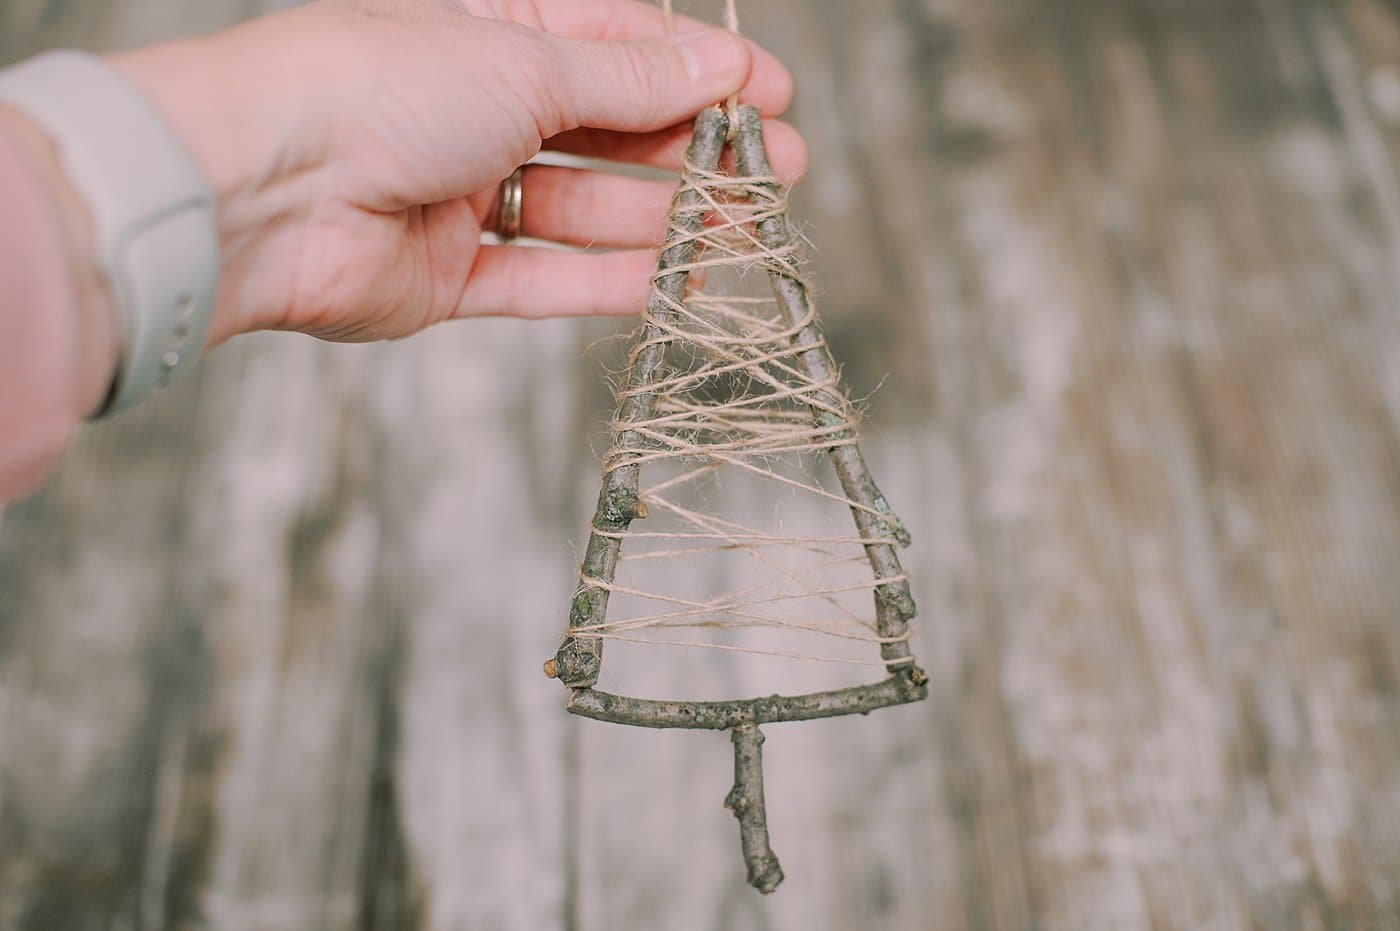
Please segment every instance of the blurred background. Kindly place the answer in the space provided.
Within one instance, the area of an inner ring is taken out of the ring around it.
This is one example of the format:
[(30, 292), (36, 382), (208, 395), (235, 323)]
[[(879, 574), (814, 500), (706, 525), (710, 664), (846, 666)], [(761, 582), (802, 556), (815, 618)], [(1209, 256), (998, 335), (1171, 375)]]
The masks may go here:
[[(869, 396), (866, 457), (916, 538), (906, 557), (922, 612), (913, 644), (932, 680), (930, 701), (859, 718), (769, 727), (766, 757), (772, 837), (789, 879), (766, 900), (745, 887), (734, 821), (720, 806), (732, 777), (727, 734), (645, 731), (572, 719), (539, 665), (556, 647), (598, 481), (610, 349), (584, 350), (625, 323), (488, 321), (449, 325), (396, 345), (335, 346), (288, 334), (245, 337), (214, 352), (191, 383), (83, 435), (42, 494), (9, 509), (0, 523), (0, 929), (444, 929), (1344, 929), (1400, 927), (1400, 2), (1384, 0), (755, 0), (739, 5), (746, 31), (792, 66), (813, 165), (793, 208), (816, 249), (812, 269), (830, 338), (855, 396)], [(55, 44), (108, 50), (219, 27), (278, 6), (256, 0), (0, 0), (0, 65)], [(730, 683), (729, 658), (702, 652), (692, 669)], [(717, 22), (718, 2), (683, 5)]]

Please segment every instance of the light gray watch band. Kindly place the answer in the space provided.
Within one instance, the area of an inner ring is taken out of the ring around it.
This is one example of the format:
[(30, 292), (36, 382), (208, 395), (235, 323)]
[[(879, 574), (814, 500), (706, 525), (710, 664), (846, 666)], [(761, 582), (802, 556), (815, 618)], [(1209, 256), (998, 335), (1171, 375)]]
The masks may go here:
[(110, 395), (97, 416), (128, 407), (168, 384), (175, 373), (190, 366), (202, 348), (217, 293), (219, 253), (215, 195), (197, 164), (150, 104), (135, 88), (101, 59), (81, 52), (65, 50), (46, 53), (0, 71), (0, 101), (16, 106), (43, 127), (59, 147), (68, 179), (88, 205), (94, 224), (96, 256), (109, 285), (120, 321), (121, 351)]

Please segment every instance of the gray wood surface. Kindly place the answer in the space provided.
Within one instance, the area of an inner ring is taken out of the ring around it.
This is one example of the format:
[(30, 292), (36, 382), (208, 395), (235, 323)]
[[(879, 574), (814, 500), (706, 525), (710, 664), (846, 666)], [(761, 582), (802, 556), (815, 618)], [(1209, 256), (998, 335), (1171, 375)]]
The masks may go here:
[[(914, 647), (933, 679), (930, 702), (857, 719), (771, 727), (765, 751), (772, 833), (789, 880), (768, 900), (745, 888), (732, 819), (718, 807), (732, 777), (727, 735), (639, 731), (568, 718), (538, 663), (555, 649), (597, 478), (603, 358), (583, 352), (609, 325), (491, 321), (449, 326), (400, 344), (340, 348), (285, 334), (244, 338), (215, 352), (192, 384), (83, 435), (47, 489), (0, 521), (0, 929), (448, 929), (1343, 929), (1400, 928), (1400, 8), (1393, 0), (771, 0), (742, 4), (746, 29), (793, 65), (814, 165), (794, 208), (818, 250), (813, 272), (835, 352), (870, 411), (866, 455), (917, 541), (907, 557), (922, 611)], [(58, 43), (107, 49), (227, 24), (266, 8), (253, 0), (8, 0), (0, 5), (0, 62)], [(735, 683), (728, 659), (705, 656), (693, 675)]]

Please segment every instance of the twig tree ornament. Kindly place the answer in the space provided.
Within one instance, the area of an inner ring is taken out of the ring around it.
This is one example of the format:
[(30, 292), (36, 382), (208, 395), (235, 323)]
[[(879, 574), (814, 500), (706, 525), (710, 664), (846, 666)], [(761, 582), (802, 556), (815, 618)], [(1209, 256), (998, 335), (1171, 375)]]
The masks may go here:
[[(914, 662), (907, 640), (915, 608), (897, 550), (910, 536), (875, 484), (858, 446), (855, 411), (841, 386), (800, 267), (801, 254), (787, 215), (786, 192), (768, 165), (759, 112), (731, 105), (704, 110), (696, 120), (644, 321), (630, 352), (626, 377), (619, 388), (602, 485), (563, 644), (544, 669), (570, 689), (569, 712), (598, 720), (643, 727), (728, 730), (734, 747), (734, 783), (725, 803), (738, 819), (749, 884), (767, 894), (784, 878), (769, 842), (762, 774), (762, 725), (852, 714), (925, 699), (928, 677)], [(659, 700), (612, 694), (598, 688), (605, 639), (708, 647), (813, 659), (831, 658), (710, 641), (662, 639), (657, 633), (687, 628), (722, 637), (732, 628), (761, 628), (781, 634), (870, 644), (871, 660), (835, 660), (884, 668), (880, 681), (815, 693), (717, 701)], [(850, 509), (855, 532), (817, 534), (706, 513), (704, 485), (724, 473), (771, 483), (777, 507), (802, 498)], [(716, 553), (741, 556), (766, 577), (715, 599), (656, 591), (619, 576), (619, 564), (694, 566)], [(772, 285), (764, 298), (719, 293), (714, 281), (761, 267)], [(609, 614), (609, 600), (653, 605), (651, 612), (618, 618)], [(864, 617), (842, 598), (873, 593), (874, 618)], [(815, 475), (829, 461), (840, 491), (826, 489)], [(642, 472), (670, 470), (661, 481), (643, 488)], [(726, 146), (733, 150), (735, 173), (720, 168)], [(650, 516), (656, 529), (634, 530), (633, 522)], [(704, 272), (704, 289), (691, 279)], [(807, 561), (795, 567), (791, 553)]]

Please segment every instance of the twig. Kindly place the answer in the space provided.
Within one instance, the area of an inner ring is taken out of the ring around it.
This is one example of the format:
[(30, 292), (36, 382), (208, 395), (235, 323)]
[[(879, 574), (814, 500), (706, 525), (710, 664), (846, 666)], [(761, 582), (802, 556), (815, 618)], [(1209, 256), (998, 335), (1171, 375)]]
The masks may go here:
[(927, 675), (916, 666), (906, 665), (897, 673), (877, 683), (797, 696), (773, 696), (731, 701), (668, 701), (634, 698), (591, 689), (576, 689), (569, 699), (568, 712), (597, 720), (643, 727), (726, 730), (744, 724), (763, 724), (867, 713), (881, 708), (923, 700), (927, 695)]
[[(908, 545), (910, 536), (877, 486), (856, 444), (831, 446), (829, 454), (846, 497), (880, 513), (853, 507), (851, 511), (862, 536), (875, 539), (891, 533), (902, 545)], [(877, 628), (883, 641), (881, 654), (892, 673), (899, 669), (895, 661), (907, 659), (910, 653), (905, 631), (916, 610), (907, 580), (882, 586), (876, 590)], [(754, 178), (769, 178), (773, 176), (764, 145), (759, 111), (751, 106), (738, 107), (738, 125), (733, 146), (740, 175)], [(807, 286), (799, 275), (783, 267), (770, 267), (770, 275), (776, 296), (791, 326), (813, 317)], [(796, 358), (812, 381), (821, 383), (833, 378), (837, 369), (819, 329), (814, 321), (792, 336), (793, 345), (807, 348)], [(758, 238), (769, 251), (778, 252), (791, 248), (794, 238), (786, 213), (780, 212), (757, 223)], [(876, 578), (892, 578), (904, 575), (896, 549), (888, 544), (866, 544), (865, 549)], [(775, 181), (757, 184), (775, 202), (782, 197)], [(820, 427), (836, 426), (841, 421), (833, 415), (821, 411), (816, 418)], [(832, 435), (832, 440), (849, 438), (850, 434), (845, 431)]]
[[(749, 883), (766, 895), (783, 881), (782, 871), (769, 843), (762, 777), (761, 724), (856, 714), (927, 698), (927, 675), (911, 661), (906, 632), (915, 610), (907, 581), (886, 583), (875, 589), (877, 621), (888, 678), (877, 683), (797, 696), (774, 696), (734, 701), (659, 701), (621, 696), (594, 689), (601, 665), (602, 638), (595, 635), (568, 636), (554, 658), (545, 663), (545, 673), (572, 688), (569, 712), (602, 721), (646, 727), (730, 730), (735, 752), (735, 781), (725, 803), (738, 818)], [(632, 462), (606, 472), (581, 572), (584, 577), (612, 585), (623, 533), (635, 518), (647, 516), (638, 485), (640, 464)], [(648, 310), (651, 318), (664, 321), (683, 298), (688, 273), (665, 271), (694, 261), (703, 220), (700, 192), (684, 184), (672, 204), (673, 223), (658, 265), (661, 273)], [(858, 505), (850, 508), (862, 539), (891, 537), (906, 546), (910, 537), (876, 485), (854, 441), (828, 448), (846, 497)], [(614, 437), (613, 450), (634, 448), (640, 438), (631, 426), (649, 419), (655, 412), (657, 375), (668, 340), (659, 326), (646, 325), (630, 363), (627, 390), (615, 420), (624, 426)], [(752, 178), (771, 177), (757, 109), (743, 106), (737, 110), (738, 132), (732, 141), (740, 174)], [(698, 117), (687, 160), (702, 171), (715, 171), (731, 123), (721, 110), (709, 109)], [(791, 337), (806, 375), (813, 383), (835, 383), (836, 366), (814, 321)], [(806, 286), (794, 270), (772, 266), (770, 274), (777, 299), (792, 327), (814, 318)], [(582, 582), (571, 603), (570, 630), (605, 622), (608, 590)], [(784, 211), (757, 223), (760, 242), (772, 253), (786, 252), (794, 238)], [(877, 579), (904, 577), (894, 545), (865, 544), (866, 553)], [(819, 427), (831, 428), (830, 441), (855, 439), (844, 419), (824, 410), (815, 416)], [(755, 184), (776, 203), (782, 199), (776, 181)], [(838, 396), (837, 410), (848, 403)]]
[[(618, 533), (626, 530), (633, 519), (647, 516), (638, 494), (639, 464), (625, 464), (605, 474), (592, 527), (610, 535), (590, 534), (580, 574), (609, 583), (613, 582), (621, 543)], [(615, 417), (617, 423), (632, 424), (646, 421), (654, 415), (656, 396), (645, 389), (654, 384), (666, 351), (666, 336), (658, 326), (645, 325), (629, 367), (628, 388)], [(692, 263), (698, 250), (697, 236), (705, 219), (698, 207), (702, 195), (690, 186), (681, 185), (670, 208), (674, 223), (659, 258), (658, 271)], [(601, 668), (602, 638), (567, 638), (546, 671), (573, 688), (595, 685)], [(687, 155), (688, 162), (703, 171), (715, 171), (725, 144), (730, 122), (722, 110), (713, 107), (699, 113)], [(609, 592), (591, 584), (581, 583), (572, 598), (568, 627), (596, 626), (605, 619)], [(689, 275), (682, 271), (660, 277), (648, 304), (648, 316), (658, 320), (674, 314), (671, 307), (682, 300)], [(634, 432), (625, 429), (613, 435), (613, 450), (634, 448), (640, 440)]]
[(762, 768), (762, 747), (764, 736), (755, 724), (742, 724), (731, 729), (731, 737), (734, 747), (734, 784), (725, 801), (725, 807), (731, 810), (739, 822), (743, 855), (748, 868), (748, 883), (765, 895), (773, 892), (784, 878), (780, 864), (770, 845), (766, 817)]

